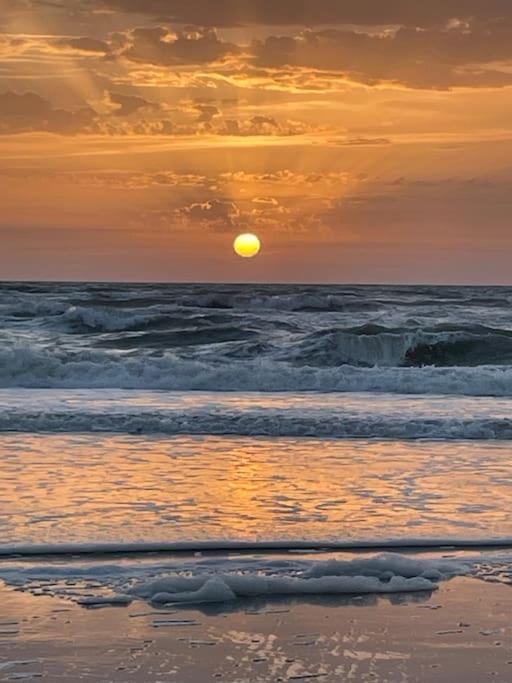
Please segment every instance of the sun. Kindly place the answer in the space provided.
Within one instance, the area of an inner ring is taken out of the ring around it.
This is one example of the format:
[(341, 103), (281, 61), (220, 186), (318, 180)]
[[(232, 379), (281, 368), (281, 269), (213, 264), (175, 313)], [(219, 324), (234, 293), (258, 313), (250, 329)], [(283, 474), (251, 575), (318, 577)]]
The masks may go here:
[(236, 254), (244, 258), (251, 258), (257, 255), (261, 248), (261, 243), (259, 239), (256, 235), (249, 233), (245, 233), (237, 236), (233, 243), (233, 247)]

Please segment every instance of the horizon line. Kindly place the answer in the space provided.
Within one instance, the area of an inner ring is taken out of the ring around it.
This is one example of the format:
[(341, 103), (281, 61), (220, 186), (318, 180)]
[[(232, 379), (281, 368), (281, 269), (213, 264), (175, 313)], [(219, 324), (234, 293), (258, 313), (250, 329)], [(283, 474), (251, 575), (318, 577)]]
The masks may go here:
[(301, 286), (320, 287), (324, 286), (349, 287), (444, 287), (511, 288), (512, 283), (478, 282), (435, 282), (431, 281), (417, 282), (401, 282), (385, 281), (363, 282), (339, 281), (278, 281), (222, 281), (200, 280), (181, 280), (177, 281), (169, 280), (114, 280), (92, 279), (88, 280), (80, 279), (55, 279), (9, 278), (0, 280), (0, 286), (6, 284), (53, 284), (74, 285), (78, 284), (93, 285), (165, 285), (169, 286), (190, 285), (252, 286), (269, 286), (280, 287)]

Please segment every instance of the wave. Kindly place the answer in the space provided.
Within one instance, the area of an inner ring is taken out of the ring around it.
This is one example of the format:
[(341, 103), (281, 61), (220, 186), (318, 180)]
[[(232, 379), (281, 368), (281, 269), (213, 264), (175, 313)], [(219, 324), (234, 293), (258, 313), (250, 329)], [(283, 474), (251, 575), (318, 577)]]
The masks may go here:
[(190, 333), (221, 325), (225, 326), (234, 321), (232, 316), (215, 313), (205, 314), (191, 313), (174, 308), (149, 307), (144, 312), (123, 309), (77, 307), (73, 307), (67, 309), (64, 314), (52, 321), (56, 325), (62, 327), (64, 331), (70, 331), (76, 333), (95, 333), (136, 332), (181, 329), (190, 329)]
[(296, 312), (347, 312), (368, 311), (401, 307), (437, 307), (444, 309), (448, 307), (501, 308), (508, 309), (512, 300), (512, 287), (457, 287), (421, 286), (284, 285), (169, 284), (71, 283), (0, 283), (0, 290), (8, 294), (6, 298), (31, 312), (35, 300), (46, 301), (59, 301), (61, 305), (135, 308), (154, 306), (176, 306), (180, 307), (230, 309), (257, 309)]
[[(84, 285), (37, 285), (35, 291), (20, 289), (0, 304), (1, 337), (7, 344), (18, 338), (42, 344), (58, 343), (78, 352), (82, 349), (165, 353), (175, 348), (191, 359), (204, 359), (208, 354), (211, 362), (228, 363), (231, 358), (265, 364), (275, 363), (280, 375), (287, 372), (283, 365), (315, 369), (351, 366), (363, 368), (382, 367), (439, 367), (512, 366), (512, 332), (508, 302), (509, 290), (449, 288), (344, 287), (272, 286), (240, 286)], [(491, 307), (496, 300), (503, 309), (498, 313)], [(427, 311), (423, 305), (426, 301), (436, 309)], [(454, 318), (464, 313), (463, 323)], [(467, 316), (462, 307), (469, 307)]]
[(239, 355), (233, 344), (220, 352), (235, 358), (267, 359), (316, 368), (349, 365), (364, 367), (434, 366), (441, 367), (472, 367), (482, 365), (512, 365), (512, 330), (475, 324), (445, 323), (422, 327), (410, 320), (408, 326), (388, 327), (372, 322), (353, 327), (333, 327), (320, 329), (311, 333), (304, 333), (305, 322), (231, 311), (218, 311), (154, 306), (143, 310), (103, 307), (71, 306), (63, 310), (60, 302), (33, 303), (27, 310), (37, 311), (41, 318), (37, 327), (48, 335), (62, 332), (76, 336), (82, 345), (116, 349), (151, 349), (163, 351), (177, 347), (205, 346), (233, 342), (258, 341), (251, 346), (241, 349)]
[(54, 322), (63, 325), (65, 329), (76, 333), (93, 332), (101, 333), (106, 332), (133, 331), (144, 330), (148, 328), (159, 328), (162, 324), (171, 325), (175, 322), (182, 323), (183, 317), (164, 312), (157, 308), (149, 308), (143, 312), (119, 309), (114, 309), (107, 307), (95, 307), (73, 306), (68, 308), (60, 318)]
[(201, 329), (179, 330), (167, 330), (160, 332), (153, 331), (135, 335), (126, 335), (112, 339), (103, 339), (95, 344), (99, 346), (121, 349), (142, 349), (146, 348), (157, 349), (168, 349), (174, 347), (201, 346), (220, 344), (226, 342), (239, 341), (251, 339), (257, 335), (256, 331), (232, 326), (218, 326)]
[(25, 298), (18, 300), (14, 296), (14, 300), (10, 300), (6, 303), (0, 304), (0, 314), (3, 319), (7, 318), (22, 319), (43, 318), (64, 315), (69, 308), (69, 303), (64, 300), (47, 298), (48, 299), (39, 299), (35, 297), (29, 299)]
[(423, 298), (419, 296), (407, 298), (379, 298), (374, 300), (383, 307), (387, 307), (391, 306), (409, 308), (439, 308), (440, 306), (447, 305), (466, 308), (471, 307), (482, 308), (498, 308), (509, 307), (512, 302), (512, 298), (508, 298), (500, 296), (474, 296), (466, 297), (460, 294), (451, 296), (440, 296), (438, 291), (438, 296), (430, 298)]
[(381, 308), (384, 304), (359, 295), (319, 293), (305, 291), (297, 293), (266, 293), (256, 291), (255, 293), (247, 292), (231, 293), (227, 292), (203, 293), (182, 296), (175, 299), (175, 303), (180, 306), (199, 308), (282, 311), (289, 312), (340, 312), (375, 311)]
[(342, 292), (332, 293), (338, 288), (310, 287), (294, 287), (295, 291), (281, 291), (288, 288), (268, 286), (270, 287), (256, 287), (255, 291), (248, 291), (241, 287), (232, 292), (220, 287), (214, 292), (198, 291), (192, 294), (177, 295), (172, 301), (177, 305), (204, 308), (231, 309), (256, 309), (306, 313), (325, 312), (369, 312), (394, 307), (411, 307), (426, 308), (442, 306), (448, 304), (452, 306), (497, 308), (508, 307), (512, 299), (502, 294), (470, 295), (462, 289), (448, 294), (441, 288), (429, 290), (421, 287), (389, 291), (385, 288), (359, 287), (355, 288), (345, 287)]
[(297, 363), (319, 367), (326, 366), (353, 365), (366, 367), (379, 366), (434, 366), (441, 367), (491, 365), (512, 365), (512, 330), (489, 328), (479, 325), (440, 324), (429, 328), (388, 328), (373, 324), (366, 324), (355, 328), (321, 330), (304, 337), (282, 353), (281, 358)]
[(38, 348), (18, 345), (0, 349), (0, 387), (53, 388), (110, 388), (214, 391), (309, 392), (381, 392), (411, 394), (448, 394), (486, 396), (512, 396), (512, 366), (450, 367), (358, 367), (347, 365), (332, 367), (299, 366), (266, 358), (239, 360), (214, 356), (214, 360), (185, 359), (167, 351), (157, 355), (91, 350), (72, 352), (59, 348)]
[(405, 352), (405, 364), (415, 366), (435, 366), (439, 367), (458, 366), (499, 365), (508, 365), (512, 363), (512, 338), (495, 335), (493, 338), (477, 337), (471, 338), (451, 339), (433, 342), (423, 341), (418, 342)]
[[(143, 291), (138, 294), (114, 291), (106, 292), (100, 297), (96, 291), (93, 295), (85, 291), (80, 297), (80, 291), (69, 292), (67, 296), (57, 294), (50, 297), (37, 296), (38, 292), (31, 296), (18, 296), (6, 306), (2, 307), (3, 312), (18, 317), (34, 318), (61, 314), (68, 311), (70, 318), (83, 316), (86, 328), (91, 320), (95, 328), (95, 315), (100, 318), (110, 315), (114, 322), (117, 317), (134, 314), (148, 308), (154, 311), (170, 309), (186, 311), (190, 309), (197, 311), (219, 310), (243, 312), (251, 311), (255, 312), (262, 311), (292, 313), (370, 313), (392, 307), (410, 307), (439, 306), (439, 300), (423, 300), (419, 297), (408, 300), (387, 300), (383, 298), (370, 298), (365, 291), (357, 294), (343, 293), (338, 294), (309, 292), (285, 293), (231, 292), (215, 291), (186, 294), (171, 291), (166, 294), (165, 289), (152, 295)], [(500, 300), (497, 305), (508, 305), (507, 301)], [(471, 302), (461, 301), (462, 305), (471, 305)]]
[(65, 410), (38, 411), (21, 409), (5, 410), (0, 413), (0, 432), (89, 433), (110, 433), (184, 435), (283, 437), (293, 438), (308, 437), (335, 439), (365, 439), (398, 440), (433, 439), (446, 441), (453, 440), (512, 440), (512, 419), (502, 418), (478, 418), (462, 419), (458, 418), (395, 416), (366, 414), (355, 416), (338, 411), (331, 413), (319, 410), (298, 411), (269, 409), (251, 410), (205, 409), (180, 410), (134, 410), (93, 412), (82, 409), (76, 412)]
[[(444, 367), (512, 364), (512, 330), (473, 325), (445, 323), (429, 327), (390, 328), (371, 323), (349, 328), (327, 328), (305, 335), (299, 335), (297, 327), (285, 321), (264, 321), (238, 317), (230, 313), (187, 314), (182, 311), (165, 311), (149, 309), (144, 312), (125, 311), (106, 309), (71, 308), (59, 318), (74, 333), (92, 332), (112, 335), (102, 337), (93, 345), (116, 349), (170, 349), (174, 347), (199, 346), (229, 342), (240, 342), (260, 337), (260, 343), (252, 346), (254, 360), (260, 356), (312, 367), (334, 367), (342, 365), (352, 365), (364, 367), (383, 366), (431, 366)], [(232, 358), (237, 356), (236, 349), (225, 349)], [(244, 349), (240, 355), (246, 358), (251, 356)], [(274, 353), (277, 340), (282, 348)], [(281, 332), (289, 333), (284, 339)]]

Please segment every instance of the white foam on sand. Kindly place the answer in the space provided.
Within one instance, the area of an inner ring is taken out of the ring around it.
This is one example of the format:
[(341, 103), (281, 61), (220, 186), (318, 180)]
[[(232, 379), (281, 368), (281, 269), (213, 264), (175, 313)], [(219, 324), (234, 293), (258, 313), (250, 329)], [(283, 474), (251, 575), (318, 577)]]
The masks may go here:
[(7, 563), (0, 567), (0, 577), (7, 583), (35, 594), (56, 595), (67, 597), (84, 606), (125, 605), (134, 600), (141, 599), (156, 605), (177, 605), (232, 602), (239, 599), (314, 596), (328, 596), (427, 592), (436, 590), (439, 581), (459, 575), (471, 573), (471, 564), (466, 561), (414, 558), (392, 552), (346, 560), (274, 559), (270, 557), (230, 558), (213, 558), (168, 564), (143, 563), (113, 564), (86, 564), (73, 562), (50, 565), (37, 563), (26, 566)]
[(131, 595), (143, 598), (155, 604), (198, 603), (224, 602), (242, 598), (317, 595), (377, 594), (424, 591), (434, 591), (437, 587), (437, 581), (464, 570), (461, 566), (448, 563), (443, 567), (437, 562), (413, 561), (398, 555), (383, 555), (364, 560), (315, 562), (307, 569), (286, 575), (265, 575), (257, 572), (240, 574), (217, 573), (213, 576), (206, 572), (190, 578), (172, 574), (153, 581), (143, 582), (128, 591)]

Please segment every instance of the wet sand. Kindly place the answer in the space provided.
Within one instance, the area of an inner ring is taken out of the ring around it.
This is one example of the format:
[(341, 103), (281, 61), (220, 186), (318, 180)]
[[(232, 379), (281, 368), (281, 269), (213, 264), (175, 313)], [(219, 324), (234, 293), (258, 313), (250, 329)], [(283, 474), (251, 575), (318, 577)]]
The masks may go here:
[(54, 682), (151, 683), (221, 681), (227, 683), (312, 680), (339, 682), (343, 681), (477, 683), (489, 680), (504, 683), (512, 680), (512, 630), (510, 620), (512, 608), (512, 590), (506, 585), (489, 583), (470, 578), (458, 578), (442, 584), (434, 594), (353, 597), (341, 599), (246, 601), (228, 606), (155, 610), (143, 602), (134, 602), (129, 606), (88, 609), (61, 598), (33, 595), (6, 586), (0, 587), (0, 681), (41, 679)]

